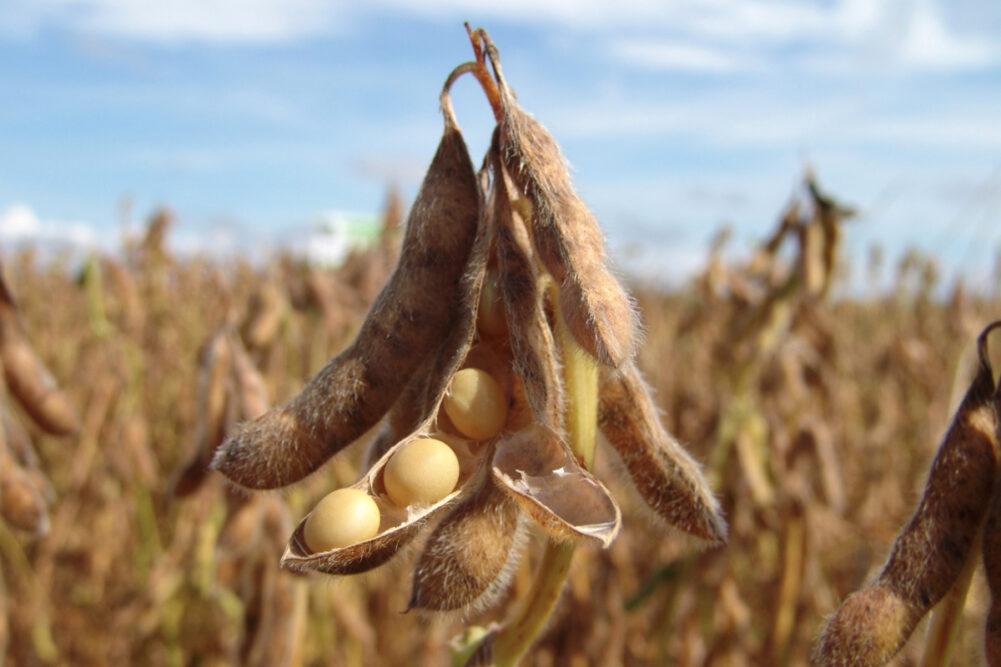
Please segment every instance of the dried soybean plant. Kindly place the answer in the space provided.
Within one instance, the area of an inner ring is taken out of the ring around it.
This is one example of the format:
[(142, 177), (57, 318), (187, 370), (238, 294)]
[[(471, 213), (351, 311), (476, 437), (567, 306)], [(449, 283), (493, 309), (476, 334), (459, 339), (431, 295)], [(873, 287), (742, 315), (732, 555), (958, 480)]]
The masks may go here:
[(970, 581), (982, 552), (993, 604), (987, 618), (986, 653), (988, 665), (1001, 665), (997, 607), (1001, 589), (998, 585), (998, 503), (995, 498), (999, 468), (998, 411), (1001, 406), (1001, 393), (988, 355), (987, 340), (990, 332), (1001, 326), (1000, 320), (984, 329), (977, 342), (979, 364), (973, 380), (932, 463), (923, 496), (915, 512), (895, 542), (886, 565), (875, 579), (846, 599), (822, 630), (812, 658), (813, 665), (883, 666), (902, 648), (921, 619), (934, 607), (923, 665), (949, 665), (953, 643)]
[[(29, 342), (14, 297), (4, 279), (0, 275), (0, 363), (7, 388), (34, 423), (45, 432), (57, 436), (68, 436), (79, 430), (79, 421), (75, 409), (56, 385), (55, 380), (36, 355)], [(11, 526), (29, 535), (40, 536), (48, 531), (47, 503), (51, 500), (51, 486), (42, 471), (30, 439), (11, 417), (5, 404), (0, 429), (0, 516)]]
[[(273, 567), (273, 552), (281, 547), (276, 533), (286, 532), (291, 526), (289, 511), (281, 498), (269, 495), (250, 496), (230, 488), (226, 494), (226, 515), (216, 543), (214, 584), (221, 590), (234, 590), (241, 602), (242, 620), (239, 635), (228, 639), (226, 649), (230, 663), (250, 666), (275, 667), (291, 664), (300, 638), (306, 601), (306, 591), (301, 582), (279, 572)], [(235, 327), (227, 323), (214, 333), (201, 349), (197, 398), (198, 420), (193, 451), (175, 474), (171, 492), (177, 497), (186, 497), (212, 486), (207, 467), (219, 445), (238, 421), (252, 419), (264, 413), (270, 405), (264, 379), (253, 363)], [(259, 333), (264, 327), (254, 325), (260, 313), (251, 306), (243, 331), (253, 341), (260, 342), (263, 338)]]
[[(696, 463), (663, 427), (652, 397), (633, 360), (638, 344), (637, 318), (630, 297), (610, 272), (598, 223), (574, 192), (559, 147), (548, 131), (518, 105), (502, 74), (496, 49), (484, 30), (468, 31), (477, 60), (455, 68), (440, 95), (445, 131), (409, 215), (397, 268), (376, 300), (352, 345), (333, 359), (288, 403), (244, 424), (220, 446), (211, 464), (234, 482), (249, 489), (271, 489), (296, 483), (383, 421), (368, 450), (369, 470), (353, 486), (331, 492), (295, 528), (281, 563), (297, 572), (359, 573), (384, 564), (426, 527), (433, 527), (414, 568), (410, 608), (432, 611), (479, 610), (490, 606), (505, 589), (531, 524), (541, 528), (547, 540), (533, 587), (508, 621), (470, 633), (455, 649), (458, 663), (512, 665), (527, 651), (559, 597), (577, 542), (609, 546), (619, 530), (621, 512), (603, 484), (591, 474), (599, 428), (618, 453), (642, 498), (664, 521), (713, 546), (726, 541), (726, 525)], [(473, 73), (490, 101), (497, 123), (482, 169), (475, 172), (451, 106), (449, 87), (464, 73)]]

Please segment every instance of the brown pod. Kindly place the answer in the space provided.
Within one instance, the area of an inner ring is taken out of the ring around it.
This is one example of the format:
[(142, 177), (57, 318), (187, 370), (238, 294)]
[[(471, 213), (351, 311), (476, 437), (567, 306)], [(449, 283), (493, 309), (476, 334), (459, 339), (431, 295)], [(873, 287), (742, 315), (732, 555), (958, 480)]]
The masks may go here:
[(637, 342), (637, 318), (631, 299), (615, 277), (608, 271), (603, 236), (595, 218), (573, 189), (564, 158), (557, 143), (545, 128), (518, 105), (503, 78), (495, 49), (488, 49), (497, 76), (504, 113), (500, 125), (500, 147), (504, 162), (518, 188), (531, 201), (533, 240), (541, 260), (560, 286), (560, 311), (569, 329), (582, 347), (603, 363), (617, 367), (634, 355)]
[[(365, 491), (379, 506), (381, 517), (379, 532), (375, 537), (344, 547), (321, 552), (313, 552), (305, 540), (305, 526), (310, 516), (305, 516), (293, 533), (282, 559), (282, 566), (296, 572), (317, 571), (329, 574), (351, 574), (369, 570), (386, 562), (411, 541), (431, 519), (457, 498), (476, 467), (460, 460), (460, 475), (456, 490), (429, 506), (398, 508), (389, 500), (382, 473), (393, 455), (412, 441), (431, 431), (448, 382), (467, 356), (474, 336), (478, 296), (483, 280), (492, 237), (491, 224), (485, 215), (480, 218), (476, 243), (461, 282), (458, 318), (437, 353), (427, 361), (418, 380), (402, 394), (408, 405), (401, 409), (400, 421), (386, 426), (386, 439), (410, 422), (415, 423), (412, 433), (386, 448), (387, 440), (380, 440), (379, 449), (385, 452), (354, 487)], [(477, 455), (467, 451), (457, 453), (468, 459)]]
[(38, 358), (27, 340), (15, 301), (5, 281), (0, 276), (0, 361), (3, 367), (4, 379), (11, 392), (33, 420), (46, 432), (60, 436), (76, 433), (81, 426), (75, 410), (67, 398), (59, 389), (51, 374)]
[(1001, 667), (1001, 492), (996, 490), (989, 514), (984, 525), (982, 541), (984, 570), (991, 596), (991, 602), (986, 621), (985, 636), (985, 657), (989, 667)]
[(261, 285), (252, 296), (248, 305), (248, 313), (241, 331), (242, 340), (252, 349), (258, 350), (267, 348), (277, 339), (280, 329), (285, 306), (285, 302), (277, 286), (270, 280)]
[(403, 548), (436, 516), (457, 498), (469, 477), (460, 478), (456, 489), (436, 502), (428, 505), (415, 505), (404, 508), (396, 506), (389, 497), (384, 481), (383, 473), (393, 455), (420, 437), (415, 434), (395, 444), (364, 477), (351, 487), (363, 491), (377, 504), (381, 518), (378, 533), (373, 537), (346, 546), (315, 552), (306, 540), (306, 525), (312, 513), (305, 516), (293, 532), (281, 561), (282, 567), (297, 572), (317, 571), (329, 574), (354, 574), (370, 570), (383, 564), (394, 556)]
[[(1000, 320), (988, 326), (978, 338), (979, 368), (931, 465), (923, 496), (915, 513), (895, 542), (888, 561), (877, 580), (850, 598), (831, 619), (818, 641), (813, 660), (817, 665), (881, 665), (891, 658), (905, 643), (920, 620), (950, 589), (962, 570), (989, 507), (999, 469), (998, 420), (998, 397), (986, 348), (988, 332), (1001, 325)], [(879, 622), (890, 616), (899, 620), (895, 626)], [(877, 654), (871, 649), (875, 642), (882, 648)], [(872, 660), (864, 662), (860, 656), (871, 656)]]
[(432, 533), (415, 566), (412, 594), (409, 607), (439, 611), (471, 608), (477, 610), (484, 609), (497, 599), (509, 582), (519, 550), (516, 545), (520, 522), (520, 510), (512, 498), (494, 483), (487, 466), (482, 466), (481, 472), (472, 483), (478, 486), (447, 514)]
[(230, 378), (233, 362), (233, 357), (226, 332), (222, 330), (215, 333), (201, 350), (197, 397), (198, 415), (196, 438), (192, 455), (177, 474), (172, 489), (175, 496), (184, 497), (196, 491), (207, 477), (210, 464), (213, 456), (225, 437), (230, 426), (232, 410)]
[(717, 501), (711, 492), (697, 464), (663, 426), (648, 387), (633, 363), (629, 362), (619, 371), (605, 368), (601, 369), (598, 416), (599, 428), (619, 454), (635, 486), (648, 505), (662, 518), (670, 524), (694, 536), (714, 544), (723, 544), (727, 538), (727, 528)]
[(421, 362), (439, 349), (454, 327), (460, 285), (476, 234), (480, 197), (476, 176), (465, 145), (451, 112), (446, 108), (444, 134), (411, 211), (400, 257), (395, 272), (374, 303), (355, 340), (348, 349), (331, 360), (291, 402), (241, 426), (218, 452), (212, 465), (237, 484), (256, 489), (281, 487), (302, 479), (373, 426), (394, 403)]
[(3, 468), (0, 472), (0, 515), (11, 526), (34, 536), (42, 536), (48, 532), (49, 526), (46, 504), (41, 492), (37, 489), (30, 476), (25, 470), (16, 465), (9, 458), (2, 462)]
[(539, 425), (531, 425), (517, 432), (507, 434), (498, 441), (493, 459), (493, 476), (498, 485), (513, 496), (520, 508), (553, 537), (560, 540), (593, 539), (606, 548), (612, 543), (621, 525), (621, 511), (604, 485), (580, 465), (566, 443), (552, 429)]
[(921, 618), (925, 613), (900, 596), (899, 592), (878, 580), (847, 598), (824, 630), (811, 660), (811, 664), (835, 667), (867, 667), (886, 664), (899, 650)]
[(145, 317), (145, 309), (134, 279), (128, 268), (117, 260), (109, 256), (102, 256), (101, 261), (102, 275), (107, 276), (111, 289), (117, 303), (118, 317), (122, 329), (127, 333), (134, 335), (140, 332)]
[(501, 286), (514, 366), (523, 383), (525, 394), (536, 422), (547, 425), (558, 432), (562, 431), (564, 398), (559, 363), (554, 353), (556, 346), (545, 312), (545, 296), (542, 279), (533, 261), (528, 233), (520, 216), (512, 210), (502, 166), (497, 162), (495, 180), (495, 213), (497, 229), (496, 250), (502, 277)]
[(232, 358), (232, 367), (233, 389), (238, 409), (238, 418), (242, 420), (252, 419), (266, 412), (270, 404), (267, 387), (264, 378), (258, 369), (253, 363), (239, 338), (230, 335), (228, 341)]
[(6, 406), (3, 406), (0, 416), (0, 423), (2, 423), (2, 438), (11, 455), (18, 464), (27, 469), (39, 468), (39, 459), (29, 435), (18, 421), (12, 418)]

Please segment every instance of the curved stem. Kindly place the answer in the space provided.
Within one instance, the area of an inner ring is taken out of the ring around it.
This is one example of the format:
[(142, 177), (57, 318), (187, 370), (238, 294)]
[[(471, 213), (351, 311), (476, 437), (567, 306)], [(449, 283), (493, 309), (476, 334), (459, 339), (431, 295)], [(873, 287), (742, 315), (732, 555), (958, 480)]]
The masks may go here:
[(561, 594), (571, 563), (575, 547), (571, 542), (556, 542), (550, 539), (546, 546), (537, 576), (519, 614), (499, 631), (494, 644), (494, 667), (514, 667), (528, 650), (546, 623)]
[(467, 21), (464, 25), (471, 42), (475, 57), (475, 64), (470, 70), (480, 84), (492, 108), (495, 118), (498, 123), (502, 121), (504, 114), (499, 90), (486, 65), (483, 48), (483, 39), (486, 34), (482, 28), (473, 31)]

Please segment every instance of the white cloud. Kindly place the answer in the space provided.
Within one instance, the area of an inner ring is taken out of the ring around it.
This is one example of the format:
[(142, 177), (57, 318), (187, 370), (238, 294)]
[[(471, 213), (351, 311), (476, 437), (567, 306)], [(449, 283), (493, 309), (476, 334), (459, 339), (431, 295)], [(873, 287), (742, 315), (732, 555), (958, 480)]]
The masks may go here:
[(904, 64), (919, 68), (925, 67), (938, 69), (951, 68), (981, 67), (993, 64), (998, 56), (996, 49), (984, 40), (952, 34), (945, 25), (935, 6), (926, 1), (922, 1), (915, 8), (910, 18), (900, 46), (900, 57)]
[(610, 52), (621, 60), (656, 69), (694, 71), (709, 73), (716, 72), (720, 73), (746, 69), (751, 63), (721, 49), (705, 46), (667, 41), (637, 40), (630, 39), (613, 42), (610, 47)]
[(413, 16), (457, 22), (471, 18), (486, 23), (498, 19), (520, 25), (545, 26), (551, 33), (607, 42), (609, 54), (628, 63), (670, 69), (723, 72), (746, 69), (748, 62), (775, 67), (789, 63), (783, 47), (797, 47), (796, 60), (832, 70), (840, 63), (898, 64), (914, 69), (970, 68), (995, 65), (999, 55), (986, 34), (959, 34), (943, 18), (936, 0), (842, 0), (807, 3), (791, 0), (622, 0), (612, 3), (599, 0), (429, 0), (417, 4), (400, 0), (376, 0), (360, 6), (337, 0), (60, 0), (5, 0), (0, 9), (0, 34), (29, 34), (51, 24), (78, 33), (163, 42), (192, 41), (215, 43), (282, 42), (313, 35), (329, 35), (351, 29), (360, 17)]
[(12, 4), (0, 11), (0, 24), (9, 22), (15, 28), (5, 31), (21, 34), (52, 24), (67, 27), (74, 31), (154, 41), (267, 42), (282, 41), (302, 36), (336, 31), (338, 17), (343, 13), (341, 3), (322, 0), (13, 0)]
[(44, 220), (28, 205), (16, 202), (0, 212), (0, 244), (6, 245), (33, 242), (89, 248), (97, 245), (97, 237), (92, 227), (83, 221), (74, 221)]

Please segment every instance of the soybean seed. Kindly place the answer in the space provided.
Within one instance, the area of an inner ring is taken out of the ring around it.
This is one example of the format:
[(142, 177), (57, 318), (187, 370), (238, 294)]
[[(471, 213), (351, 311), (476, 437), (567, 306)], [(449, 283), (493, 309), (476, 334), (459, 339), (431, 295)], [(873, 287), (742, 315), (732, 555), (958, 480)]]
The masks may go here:
[(460, 469), (457, 457), (453, 450), (442, 441), (431, 438), (420, 438), (405, 446), (395, 453), (386, 464), (383, 480), (387, 493), (392, 501), (400, 507), (406, 507), (412, 504), (433, 504), (451, 493), (458, 481)]
[(372, 538), (378, 533), (380, 521), (380, 511), (374, 500), (362, 490), (351, 488), (343, 488), (331, 492), (318, 503), (304, 525), (304, 536), (307, 546), (314, 552), (321, 552), (344, 547)]
[(475, 368), (467, 368), (459, 371), (453, 376), (441, 405), (449, 418), (462, 435), (477, 440), (488, 439), (498, 434), (506, 422), (508, 406), (503, 391), (495, 379), (486, 371)]

